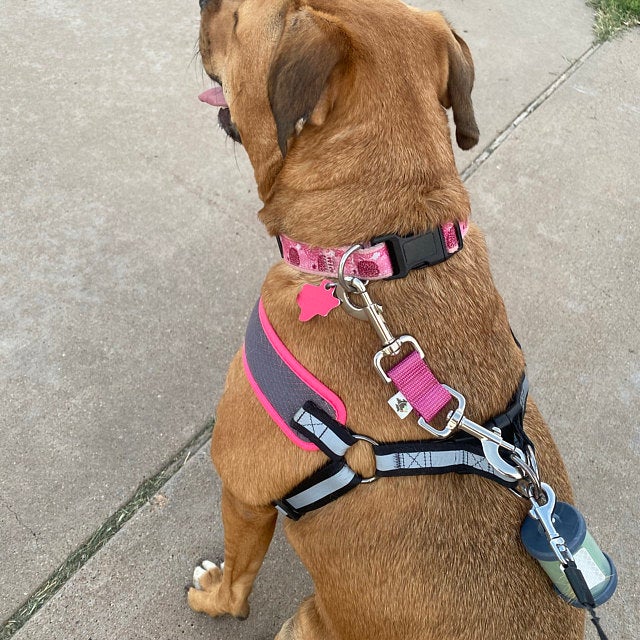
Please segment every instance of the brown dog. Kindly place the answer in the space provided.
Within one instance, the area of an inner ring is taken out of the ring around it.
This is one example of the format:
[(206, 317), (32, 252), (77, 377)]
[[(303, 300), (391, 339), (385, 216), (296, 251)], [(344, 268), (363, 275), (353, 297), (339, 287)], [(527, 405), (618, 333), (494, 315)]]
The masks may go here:
[[(439, 14), (416, 11), (396, 0), (207, 0), (202, 11), (200, 48), (206, 73), (221, 82), (231, 112), (220, 117), (226, 131), (243, 142), (253, 166), (263, 209), (258, 214), (270, 233), (325, 247), (352, 245), (383, 234), (418, 234), (450, 220), (467, 220), (471, 206), (454, 164), (445, 109), (452, 107), (458, 144), (466, 150), (479, 140), (471, 102), (473, 64), (467, 46)], [(493, 482), (470, 474), (386, 478), (360, 488), (286, 526), (287, 537), (311, 574), (316, 591), (276, 636), (281, 640), (447, 639), (490, 640), (577, 639), (583, 635), (583, 613), (564, 604), (518, 540), (528, 504)], [(382, 305), (389, 325), (398, 332), (411, 333), (422, 346), (435, 376), (466, 395), (469, 417), (480, 424), (505, 409), (522, 375), (525, 362), (511, 335), (503, 303), (493, 284), (482, 233), (471, 223), (462, 251), (440, 265), (412, 272), (402, 279), (369, 284), (370, 295)], [(327, 461), (324, 453), (302, 451), (284, 437), (253, 394), (238, 354), (231, 364), (213, 435), (212, 458), (223, 481), (222, 514), (225, 532), (224, 569), (206, 563), (188, 597), (191, 608), (211, 615), (248, 616), (248, 597), (273, 533), (277, 514), (272, 504)], [(324, 317), (301, 323), (296, 298), (304, 282), (320, 282), (280, 262), (270, 270), (261, 292), (266, 312), (279, 337), (299, 361), (346, 402), (350, 429), (382, 442), (428, 438), (412, 416), (401, 423), (387, 405), (389, 388), (372, 368), (371, 357), (381, 346), (369, 324), (357, 321), (339, 309)], [(560, 500), (571, 501), (571, 490), (561, 458), (533, 401), (528, 402), (524, 429), (535, 443), (542, 478), (555, 488)], [(373, 473), (370, 445), (360, 441), (346, 456), (351, 467), (366, 477)], [(441, 428), (446, 409), (433, 422)]]

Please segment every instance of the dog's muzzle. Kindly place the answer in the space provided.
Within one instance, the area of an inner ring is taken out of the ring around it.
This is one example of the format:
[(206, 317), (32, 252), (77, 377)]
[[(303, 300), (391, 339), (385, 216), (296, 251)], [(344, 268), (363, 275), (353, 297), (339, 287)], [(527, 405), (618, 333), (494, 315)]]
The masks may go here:
[(208, 74), (219, 86), (213, 87), (203, 92), (198, 96), (200, 101), (215, 107), (219, 108), (218, 118), (219, 124), (228, 136), (232, 138), (235, 142), (242, 143), (240, 134), (235, 124), (232, 120), (229, 107), (225, 98), (223, 89), (219, 78), (212, 74)]
[(242, 144), (241, 136), (236, 126), (233, 122), (230, 113), (230, 109), (227, 107), (219, 109), (218, 117), (218, 121), (221, 127), (229, 137), (230, 137), (236, 142)]

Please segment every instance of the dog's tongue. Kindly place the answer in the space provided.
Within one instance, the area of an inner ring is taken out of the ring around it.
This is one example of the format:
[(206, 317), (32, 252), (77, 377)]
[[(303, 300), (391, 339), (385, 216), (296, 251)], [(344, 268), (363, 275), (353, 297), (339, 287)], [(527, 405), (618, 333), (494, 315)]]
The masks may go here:
[(222, 87), (214, 87), (204, 92), (198, 96), (199, 100), (206, 103), (216, 107), (228, 107), (227, 103), (224, 96)]

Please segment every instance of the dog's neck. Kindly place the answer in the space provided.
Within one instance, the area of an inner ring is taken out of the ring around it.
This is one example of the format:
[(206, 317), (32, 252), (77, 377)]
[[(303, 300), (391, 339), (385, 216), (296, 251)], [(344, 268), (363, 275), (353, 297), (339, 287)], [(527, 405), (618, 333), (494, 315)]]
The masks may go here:
[(271, 235), (284, 235), (317, 246), (339, 246), (368, 241), (375, 236), (393, 233), (404, 235), (423, 232), (453, 220), (466, 220), (471, 212), (468, 195), (458, 175), (450, 146), (447, 154), (441, 148), (450, 144), (448, 140), (437, 141), (441, 151), (435, 155), (424, 150), (431, 148), (435, 140), (416, 140), (404, 147), (386, 144), (383, 137), (368, 144), (369, 153), (364, 156), (354, 154), (353, 149), (362, 149), (362, 136), (355, 132), (347, 136), (342, 130), (339, 150), (326, 132), (306, 131), (293, 145), (283, 162), (278, 163), (271, 154), (267, 163), (254, 165), (260, 196), (265, 204), (258, 215)]

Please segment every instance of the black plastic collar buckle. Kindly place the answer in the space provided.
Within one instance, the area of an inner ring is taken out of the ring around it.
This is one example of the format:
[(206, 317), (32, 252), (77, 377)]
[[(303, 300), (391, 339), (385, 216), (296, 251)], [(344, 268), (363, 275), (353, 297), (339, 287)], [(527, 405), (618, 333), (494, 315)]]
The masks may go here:
[(386, 243), (394, 272), (388, 279), (396, 279), (406, 277), (411, 270), (435, 265), (445, 261), (463, 248), (463, 239), (459, 223), (455, 221), (454, 228), (458, 243), (458, 249), (452, 253), (448, 253), (442, 230), (440, 226), (423, 234), (400, 236), (394, 234), (379, 236), (371, 240), (371, 244)]

